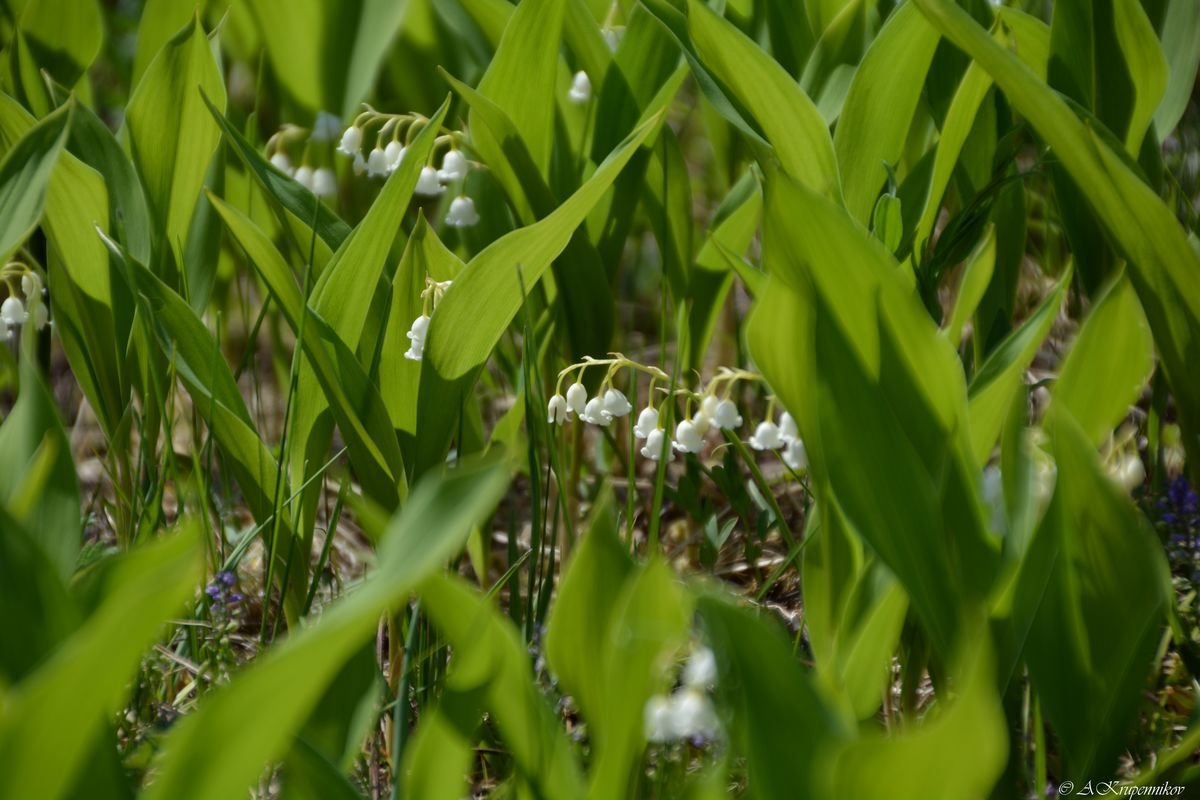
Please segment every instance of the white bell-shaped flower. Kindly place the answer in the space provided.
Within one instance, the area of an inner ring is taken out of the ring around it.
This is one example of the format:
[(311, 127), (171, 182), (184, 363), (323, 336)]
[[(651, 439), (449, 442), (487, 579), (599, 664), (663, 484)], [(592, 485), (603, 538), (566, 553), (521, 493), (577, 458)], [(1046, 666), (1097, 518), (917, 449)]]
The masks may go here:
[(671, 699), (663, 695), (653, 695), (646, 703), (644, 710), (644, 727), (647, 740), (653, 743), (664, 743), (670, 741), (674, 736), (673, 715), (673, 705)]
[(314, 171), (309, 165), (303, 165), (294, 172), (293, 179), (300, 185), (312, 191), (313, 185), (313, 181)]
[(35, 329), (39, 331), (43, 330), (49, 323), (49, 311), (46, 303), (38, 301), (31, 309), (29, 313), (30, 318)]
[(715, 682), (717, 677), (717, 666), (715, 656), (712, 650), (707, 647), (698, 647), (691, 655), (683, 671), (683, 681), (685, 685), (700, 689), (705, 689), (712, 686)]
[(311, 136), (312, 139), (320, 142), (331, 141), (337, 138), (342, 129), (342, 121), (338, 116), (326, 111), (321, 111), (318, 114), (314, 124)]
[(279, 151), (272, 155), (269, 162), (281, 172), (289, 176), (294, 174), (295, 170), (289, 158), (286, 153)]
[(377, 146), (369, 152), (366, 165), (368, 177), (385, 177), (388, 173), (388, 161), (384, 150)]
[(23, 324), (26, 320), (27, 316), (24, 304), (19, 297), (9, 296), (0, 305), (0, 323), (8, 327), (17, 327)]
[(698, 453), (703, 449), (704, 443), (703, 437), (692, 420), (682, 420), (676, 427), (673, 448), (683, 453)]
[(739, 413), (736, 405), (732, 400), (724, 399), (717, 403), (712, 416), (713, 423), (720, 429), (733, 429), (738, 427), (742, 424), (743, 419)]
[(587, 401), (584, 411), (580, 416), (580, 419), (587, 423), (604, 427), (608, 426), (611, 422), (613, 417), (604, 407), (604, 401), (599, 397), (595, 397)]
[(346, 129), (342, 135), (341, 140), (337, 149), (346, 155), (353, 156), (360, 153), (363, 140), (363, 133), (362, 129), (356, 126), (351, 126)]
[(407, 335), (411, 343), (409, 348), (404, 355), (409, 360), (422, 361), (426, 337), (430, 322), (430, 317), (426, 315), (421, 315), (415, 319)]
[(31, 271), (22, 275), (21, 282), (22, 292), (27, 300), (31, 303), (41, 298), (43, 291), (43, 285), (40, 276), (36, 273)]
[(566, 395), (566, 402), (569, 411), (581, 416), (585, 411), (587, 401), (586, 390), (582, 383), (577, 382), (569, 386)]
[(568, 411), (566, 399), (560, 394), (555, 394), (548, 403), (547, 416), (548, 423), (557, 424), (562, 425), (568, 418)]
[(452, 227), (461, 228), (474, 226), (479, 222), (480, 218), (473, 201), (470, 197), (460, 195), (453, 200), (445, 220), (446, 224)]
[(615, 53), (617, 50), (623, 37), (623, 29), (619, 29), (608, 27), (604, 27), (601, 32), (605, 43), (611, 52)]
[(313, 192), (319, 197), (331, 197), (337, 194), (337, 182), (336, 177), (333, 171), (325, 166), (314, 171), (312, 185)]
[(1144, 483), (1146, 476), (1145, 468), (1141, 458), (1135, 453), (1129, 453), (1118, 458), (1115, 464), (1109, 467), (1109, 476), (1127, 492), (1132, 492)]
[(687, 687), (678, 692), (671, 698), (671, 722), (672, 732), (677, 738), (686, 739), (695, 737), (712, 738), (716, 735), (719, 725), (715, 711), (709, 698), (704, 692), (696, 688)]
[(807, 469), (808, 465), (806, 449), (800, 438), (787, 438), (782, 457), (786, 465), (793, 470), (800, 470)]
[(605, 411), (609, 413), (612, 418), (618, 418), (626, 416), (632, 411), (632, 405), (621, 391), (615, 388), (609, 388), (604, 395), (603, 401)]
[(634, 434), (637, 439), (646, 439), (650, 436), (652, 432), (658, 429), (659, 413), (653, 406), (649, 406), (641, 411), (634, 429)]
[(422, 167), (414, 192), (414, 193), (421, 196), (435, 197), (441, 194), (444, 189), (438, 179), (437, 171), (430, 166)]
[(384, 152), (388, 173), (394, 172), (400, 164), (406, 151), (406, 147), (397, 140), (393, 140), (385, 147)]
[(748, 441), (754, 449), (761, 451), (778, 449), (785, 443), (779, 428), (774, 422), (768, 420), (760, 423)]
[(576, 104), (585, 104), (591, 99), (592, 93), (592, 88), (590, 80), (586, 72), (581, 70), (574, 74), (571, 87), (568, 93), (568, 97), (570, 101)]
[(352, 162), (352, 170), (354, 175), (361, 177), (366, 171), (366, 160), (361, 152), (359, 152), (354, 154)]
[(781, 436), (786, 440), (790, 440), (799, 438), (799, 431), (795, 420), (790, 413), (784, 412), (781, 417), (779, 425)]
[(462, 152), (456, 149), (452, 149), (446, 153), (443, 159), (442, 166), (438, 173), (439, 180), (444, 183), (455, 181), (466, 177), (468, 169), (468, 162)]
[(664, 455), (667, 461), (673, 460), (674, 452), (670, 447), (666, 447), (664, 452), (664, 444), (666, 437), (665, 432), (659, 428), (652, 429), (646, 438), (646, 443), (640, 450), (641, 454), (646, 458), (652, 461), (659, 461)]

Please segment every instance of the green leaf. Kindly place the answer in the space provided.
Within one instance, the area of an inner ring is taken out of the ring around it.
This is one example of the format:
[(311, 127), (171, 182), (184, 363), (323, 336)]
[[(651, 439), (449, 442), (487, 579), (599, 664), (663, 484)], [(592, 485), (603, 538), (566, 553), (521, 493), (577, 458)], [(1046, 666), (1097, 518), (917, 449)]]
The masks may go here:
[[(583, 796), (583, 784), (571, 745), (550, 706), (532, 681), (528, 653), (514, 625), (461, 579), (439, 574), (425, 579), (419, 590), (423, 608), (452, 647), (454, 657), (446, 682), (443, 702), (474, 696), (478, 705), (486, 709), (520, 772), (539, 796), (549, 798), (577, 798)], [(478, 725), (478, 716), (473, 719), (458, 719), (459, 724)], [(460, 729), (462, 737), (470, 734)]]
[(195, 712), (178, 724), (165, 739), (154, 782), (145, 793), (146, 800), (222, 800), (243, 794), (258, 778), (265, 765), (287, 752), (293, 737), (339, 669), (362, 644), (374, 636), (379, 616), (397, 607), (415, 587), (461, 549), (470, 530), (495, 506), (509, 483), (506, 468), (494, 463), (464, 466), (421, 482), (402, 511), (390, 522), (380, 551), (378, 568), (357, 590), (323, 612), (318, 623), (299, 632), (258, 658), (231, 683), (205, 697)]
[(946, 337), (952, 345), (956, 346), (961, 342), (963, 326), (974, 314), (991, 280), (996, 260), (996, 236), (994, 226), (989, 226), (983, 237), (968, 257), (964, 266), (951, 316), (944, 329)]
[(1066, 103), (1011, 54), (990, 38), (967, 14), (945, 0), (914, 0), (935, 26), (991, 74), (1014, 107), (1024, 115), (1053, 150), (1130, 263), (1129, 274), (1155, 336), (1155, 341), (1176, 400), (1190, 463), (1200, 466), (1200, 382), (1194, 381), (1194, 365), (1200, 362), (1200, 293), (1191, 290), (1200, 271), (1200, 256), (1189, 244), (1187, 236), (1163, 202), (1090, 127), (1074, 115)]
[(1123, 273), (1090, 312), (1061, 367), (1053, 391), (1053, 403), (1069, 413), (1090, 441), (1096, 446), (1110, 435), (1114, 426), (1128, 415), (1130, 406), (1136, 402), (1154, 369), (1154, 343), (1148, 323), (1129, 280)]
[(1052, 407), (1052, 448), (1057, 468), (1057, 480), (1053, 497), (1027, 554), (1015, 594), (1014, 618), (1020, 631), (1028, 630), (1028, 638), (1021, 637), (1029, 672), (1046, 716), (1060, 740), (1065, 758), (1061, 777), (1075, 779), (1111, 775), (1141, 704), (1143, 685), (1154, 668), (1154, 654), (1163, 629), (1165, 608), (1170, 594), (1169, 573), (1160, 544), (1143, 517), (1103, 472), (1088, 437), (1069, 415)]
[(35, 534), (33, 540), (44, 552), (61, 580), (68, 581), (74, 571), (81, 542), (82, 524), (79, 489), (70, 445), (62, 425), (53, 396), (43, 380), (30, 347), (20, 361), (21, 390), (11, 411), (0, 426), (0, 451), (5, 454), (0, 467), (0, 502), (23, 528)]
[(876, 238), (880, 241), (889, 252), (896, 253), (900, 246), (903, 235), (903, 222), (901, 200), (894, 194), (883, 194), (878, 197), (871, 216), (871, 229)]
[(68, 104), (47, 117), (27, 132), (9, 149), (0, 165), (0, 260), (6, 262), (30, 235), (40, 220), (45, 202), (47, 189), (56, 161), (67, 139), (73, 104)]
[[(181, 531), (124, 555), (106, 571), (104, 600), (79, 631), (64, 642), (42, 666), (8, 693), (0, 722), (0, 769), (3, 773), (5, 793), (13, 797), (59, 798), (65, 795), (109, 717), (117, 711), (142, 658), (158, 636), (165, 622), (193, 598), (203, 570), (203, 548), (198, 524), (186, 523)], [(72, 725), (63, 726), (63, 719), (72, 719)]]
[(100, 51), (103, 42), (104, 26), (100, 7), (96, 0), (35, 0), (26, 3), (19, 19), (18, 26), (38, 68), (58, 83), (72, 88), (85, 74)]
[(887, 165), (899, 162), (930, 64), (940, 36), (912, 4), (903, 4), (892, 14), (868, 50), (856, 72), (836, 127), (834, 143), (838, 164), (843, 168), (842, 187), (846, 206), (853, 217), (865, 226), (869, 219), (878, 194), (887, 177)]
[(195, 17), (189, 25), (172, 38), (152, 61), (129, 101), (126, 118), (132, 157), (144, 184), (156, 227), (159, 259), (166, 259), (167, 253), (174, 252), (177, 267), (182, 268), (183, 249), (209, 164), (221, 135), (204, 107), (201, 92), (225, 106), (224, 82), (199, 19)]
[(1134, 102), (1124, 140), (1127, 152), (1136, 159), (1141, 147), (1143, 139), (1167, 88), (1168, 80), (1168, 65), (1155, 32), (1141, 4), (1136, 0), (1113, 0), (1113, 26), (1133, 86)]
[(1154, 123), (1158, 138), (1163, 139), (1175, 130), (1187, 107), (1196, 79), (1197, 69), (1200, 64), (1200, 38), (1193, 35), (1200, 24), (1200, 5), (1188, 0), (1168, 0), (1167, 7), (1161, 27), (1162, 47), (1168, 63), (1168, 80), (1163, 99), (1154, 113)]

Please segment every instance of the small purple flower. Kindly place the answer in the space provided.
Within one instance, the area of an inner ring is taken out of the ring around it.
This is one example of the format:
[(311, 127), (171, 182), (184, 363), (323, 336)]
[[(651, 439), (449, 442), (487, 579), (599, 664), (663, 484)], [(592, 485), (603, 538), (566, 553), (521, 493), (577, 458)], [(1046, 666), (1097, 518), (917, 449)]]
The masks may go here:
[(236, 582), (236, 575), (231, 571), (221, 571), (216, 577), (218, 581), (226, 587), (232, 588)]
[(222, 592), (221, 587), (215, 583), (208, 585), (205, 590), (205, 593), (210, 599), (216, 601)]
[(244, 598), (243, 594), (239, 592), (235, 592), (229, 596), (229, 600), (230, 604), (239, 604), (243, 602)]

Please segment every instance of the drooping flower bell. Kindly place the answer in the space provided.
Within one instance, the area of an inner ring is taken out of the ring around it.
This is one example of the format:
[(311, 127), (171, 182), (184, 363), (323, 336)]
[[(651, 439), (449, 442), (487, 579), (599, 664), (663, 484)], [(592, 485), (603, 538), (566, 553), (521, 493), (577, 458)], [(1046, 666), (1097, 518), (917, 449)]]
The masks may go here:
[(780, 449), (785, 443), (779, 427), (774, 422), (769, 420), (759, 423), (754, 433), (747, 442), (755, 449), (760, 451)]
[(314, 171), (312, 182), (312, 189), (315, 195), (319, 197), (332, 197), (336, 195), (337, 191), (337, 182), (336, 177), (333, 171), (326, 167), (321, 167)]
[(313, 188), (313, 183), (314, 171), (309, 165), (301, 165), (294, 173), (293, 178), (298, 184), (311, 191)]
[(800, 470), (807, 469), (808, 465), (806, 449), (800, 438), (787, 438), (783, 453), (783, 460), (786, 465), (793, 470)]
[(446, 153), (443, 159), (442, 166), (438, 172), (438, 179), (444, 183), (449, 183), (466, 177), (468, 170), (468, 162), (462, 152), (456, 149), (452, 149)]
[(724, 399), (717, 403), (712, 415), (712, 422), (720, 429), (725, 430), (737, 428), (742, 424), (743, 419), (739, 413), (736, 405), (732, 400)]
[(624, 30), (606, 26), (601, 31), (605, 43), (611, 52), (615, 53), (619, 47), (622, 38)]
[(366, 160), (361, 152), (358, 152), (354, 154), (352, 162), (352, 170), (354, 175), (360, 177), (366, 172)]
[(344, 154), (349, 156), (353, 156), (360, 153), (363, 140), (363, 130), (356, 125), (352, 125), (343, 132), (340, 143), (337, 149)]
[(407, 335), (411, 343), (409, 348), (404, 355), (409, 360), (422, 361), (425, 343), (431, 317), (423, 314), (415, 319)]
[(367, 158), (367, 175), (370, 177), (385, 177), (388, 173), (388, 160), (384, 150), (376, 146), (370, 153)]
[(626, 416), (631, 412), (633, 407), (624, 394), (616, 388), (609, 388), (605, 393), (603, 399), (603, 406), (605, 411), (614, 419)]
[(40, 301), (43, 293), (43, 286), (41, 278), (37, 273), (31, 271), (23, 274), (21, 278), (21, 288), (26, 300), (32, 304)]
[(652, 461), (659, 461), (664, 455), (669, 462), (673, 457), (673, 451), (670, 447), (664, 448), (666, 436), (664, 431), (658, 427), (649, 432), (646, 438), (646, 443), (640, 450), (641, 454), (646, 458)]
[(598, 426), (605, 427), (609, 425), (614, 417), (605, 409), (603, 400), (599, 397), (595, 397), (587, 401), (583, 413), (579, 416), (584, 422)]
[(28, 313), (35, 330), (42, 331), (49, 323), (49, 311), (45, 302), (37, 302)]
[(799, 432), (797, 424), (794, 418), (788, 412), (784, 412), (781, 417), (779, 425), (781, 435), (785, 441), (799, 438)]
[(705, 693), (698, 688), (686, 687), (675, 694), (671, 700), (671, 725), (674, 736), (681, 739), (689, 739), (694, 737), (711, 738), (717, 734), (719, 723), (711, 701)]
[(384, 148), (384, 155), (386, 162), (388, 174), (394, 172), (400, 164), (406, 151), (406, 147), (397, 140), (393, 140)]
[(417, 195), (431, 197), (435, 197), (441, 194), (444, 189), (438, 179), (437, 171), (433, 167), (427, 166), (422, 168), (414, 192)]
[(664, 743), (670, 741), (674, 734), (673, 727), (672, 700), (665, 695), (657, 694), (648, 699), (644, 708), (644, 729), (647, 740), (652, 743)]
[(480, 217), (471, 198), (461, 195), (453, 199), (445, 220), (446, 224), (452, 227), (461, 228), (475, 226), (479, 221)]
[(649, 406), (641, 411), (634, 429), (634, 434), (637, 439), (647, 439), (654, 431), (658, 429), (659, 413), (653, 406)]
[(698, 453), (703, 449), (704, 443), (703, 436), (691, 420), (682, 420), (676, 427), (673, 445), (674, 449), (686, 453)]
[(580, 416), (584, 414), (587, 402), (586, 389), (580, 382), (574, 382), (568, 389), (566, 393), (566, 402), (568, 410)]
[(581, 70), (574, 74), (571, 87), (568, 93), (568, 97), (571, 102), (581, 105), (587, 103), (591, 99), (592, 93), (592, 86), (587, 73)]
[(342, 130), (342, 121), (338, 116), (326, 111), (322, 111), (318, 113), (312, 131), (312, 139), (319, 142), (331, 141), (338, 137), (339, 132)]
[(568, 418), (567, 400), (560, 394), (555, 394), (548, 403), (547, 418), (547, 423), (562, 425)]
[(281, 172), (290, 176), (294, 174), (295, 170), (287, 154), (280, 150), (271, 156), (270, 163)]
[(699, 647), (691, 655), (683, 671), (683, 681), (686, 686), (701, 689), (710, 687), (715, 683), (717, 675), (717, 668), (715, 656), (712, 650), (707, 647)]

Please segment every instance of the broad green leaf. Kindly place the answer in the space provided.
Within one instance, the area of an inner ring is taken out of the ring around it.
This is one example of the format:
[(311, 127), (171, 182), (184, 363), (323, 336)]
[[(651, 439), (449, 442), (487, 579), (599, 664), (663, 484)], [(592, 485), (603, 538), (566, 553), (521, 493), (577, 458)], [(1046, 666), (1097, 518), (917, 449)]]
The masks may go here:
[(126, 118), (132, 157), (144, 184), (155, 223), (160, 259), (166, 259), (167, 252), (175, 252), (175, 264), (181, 269), (183, 248), (209, 164), (220, 138), (220, 131), (205, 109), (201, 92), (225, 106), (224, 82), (199, 19), (195, 17), (190, 24), (172, 38), (152, 61), (129, 101)]
[(574, 232), (659, 121), (657, 114), (642, 124), (598, 168), (584, 185), (547, 217), (534, 224), (509, 233), (477, 255), (447, 293), (432, 318), (426, 344), (417, 413), (422, 422), (421, 443), (416, 468), (417, 473), (442, 460), (451, 439), (462, 396), (519, 310), (527, 292), (534, 288), (554, 259), (562, 253)]
[(994, 226), (989, 226), (983, 238), (968, 257), (964, 266), (951, 316), (945, 328), (945, 335), (952, 345), (956, 346), (961, 342), (963, 327), (973, 315), (987, 288), (992, 276), (996, 257), (996, 236)]
[(955, 698), (944, 701), (939, 688), (939, 701), (920, 723), (890, 736), (879, 733), (870, 733), (845, 746), (828, 761), (831, 797), (852, 797), (864, 800), (987, 797), (1004, 769), (1009, 743), (1004, 710), (993, 686), (990, 648), (983, 645), (975, 655)]
[[(540, 174), (548, 178), (553, 134), (557, 69), (566, 0), (529, 0), (518, 5), (508, 21), (496, 52), (478, 86), (479, 93), (490, 100), (511, 119)], [(500, 163), (505, 146), (486, 126), (477, 124), (476, 113), (473, 108), (468, 117), (473, 136), (473, 145), (478, 148), (487, 163)]]
[(1142, 702), (1142, 689), (1154, 666), (1154, 654), (1165, 623), (1164, 612), (1170, 595), (1169, 574), (1161, 546), (1141, 514), (1103, 472), (1088, 437), (1064, 411), (1053, 409), (1052, 450), (1058, 470), (1054, 495), (1025, 560), (1015, 595), (1014, 615), (1022, 644), (1031, 679), (1047, 718), (1061, 742), (1065, 762), (1061, 777), (1075, 779), (1111, 775)]
[(1196, 80), (1197, 69), (1200, 64), (1200, 38), (1193, 35), (1200, 25), (1200, 5), (1189, 0), (1169, 0), (1161, 27), (1162, 48), (1168, 63), (1169, 74), (1164, 96), (1154, 115), (1154, 123), (1158, 138), (1165, 139), (1177, 126), (1185, 111)]
[(195, 18), (198, 8), (203, 9), (203, 4), (198, 4), (193, 0), (146, 0), (140, 16), (136, 38), (136, 46), (130, 79), (130, 86), (135, 88), (151, 63), (160, 51), (169, 41)]
[(467, 718), (456, 722), (447, 716), (444, 698), (443, 705), (436, 708), (426, 708), (411, 741), (406, 747), (400, 773), (405, 790), (404, 796), (426, 800), (460, 800), (468, 787), (467, 777), (474, 755), (474, 730), (478, 721), (478, 713), (460, 715)]
[(655, 0), (646, 5), (671, 30), (684, 48), (702, 89), (722, 114), (753, 139), (770, 144), (787, 174), (813, 190), (830, 198), (841, 198), (838, 163), (826, 123), (812, 101), (782, 67), (755, 43), (698, 0), (689, 0), (685, 16), (664, 0)]
[(1143, 138), (1166, 91), (1168, 80), (1168, 65), (1155, 32), (1141, 4), (1136, 0), (1113, 0), (1113, 26), (1133, 86), (1134, 102), (1124, 137), (1125, 149), (1135, 159), (1141, 148)]
[[(53, 800), (66, 794), (107, 719), (117, 711), (145, 653), (157, 638), (165, 622), (192, 599), (203, 570), (203, 549), (198, 525), (188, 522), (178, 532), (152, 544), (135, 549), (110, 566), (105, 578), (104, 598), (99, 607), (76, 633), (66, 640), (39, 669), (13, 688), (0, 715), (0, 770), (4, 775), (4, 795), (12, 798), (33, 797)], [(73, 724), (63, 726), (62, 720), (71, 719)]]
[(869, 48), (856, 72), (836, 127), (834, 143), (838, 163), (842, 168), (842, 189), (850, 215), (865, 226), (868, 222), (878, 194), (887, 177), (887, 165), (895, 165), (900, 159), (930, 64), (940, 36), (912, 4), (904, 4), (894, 12)]
[(899, 249), (903, 235), (902, 201), (896, 195), (884, 193), (878, 197), (871, 215), (871, 231), (890, 253), (896, 253)]
[(452, 697), (474, 695), (489, 714), (523, 778), (531, 785), (537, 796), (549, 798), (577, 798), (583, 796), (583, 785), (572, 747), (550, 706), (532, 681), (528, 653), (514, 625), (462, 580), (438, 573), (424, 580), (419, 590), (423, 608), (451, 646), (454, 655), (446, 682), (446, 693)]
[(35, 0), (26, 4), (18, 22), (18, 26), (40, 71), (45, 71), (54, 81), (72, 88), (85, 74), (100, 51), (103, 42), (104, 26), (100, 8), (96, 0)]
[(491, 511), (508, 485), (508, 471), (495, 463), (466, 466), (429, 478), (416, 488), (402, 512), (393, 518), (384, 537), (376, 570), (352, 593), (323, 612), (318, 623), (289, 637), (287, 641), (263, 654), (230, 683), (203, 699), (196, 711), (177, 725), (165, 738), (154, 781), (144, 794), (145, 800), (220, 800), (241, 795), (255, 782), (267, 764), (287, 752), (293, 737), (343, 663), (374, 635), (380, 615), (396, 608), (421, 581), (439, 569), (463, 547), (469, 530)]
[(699, 616), (717, 658), (719, 676), (716, 687), (717, 695), (733, 712), (732, 737), (733, 748), (746, 759), (749, 782), (756, 797), (819, 796), (819, 766), (824, 755), (852, 734), (848, 724), (827, 707), (813, 682), (794, 655), (790, 643), (766, 619), (723, 598), (702, 595), (696, 603)]
[(1076, 183), (1129, 262), (1129, 274), (1155, 336), (1155, 342), (1178, 405), (1184, 443), (1193, 464), (1200, 464), (1200, 382), (1194, 381), (1194, 365), (1200, 362), (1200, 292), (1193, 291), (1200, 268), (1200, 256), (1189, 244), (1187, 236), (1165, 204), (1088, 125), (1079, 119), (1059, 96), (1036, 78), (1016, 57), (993, 41), (967, 14), (945, 0), (914, 0), (935, 26), (988, 70), (1014, 107), (1028, 119)]
[(58, 157), (67, 139), (73, 105), (69, 104), (44, 119), (26, 133), (9, 149), (0, 165), (0, 261), (7, 262), (14, 252), (24, 243), (40, 220), (45, 202), (47, 188)]
[(981, 467), (986, 464), (1002, 428), (1015, 394), (1022, 384), (1024, 373), (1044, 340), (1058, 315), (1070, 283), (1071, 272), (1069, 270), (1033, 313), (994, 350), (975, 375), (968, 389), (971, 445), (976, 464)]
[(1154, 344), (1150, 329), (1132, 286), (1123, 273), (1090, 312), (1061, 367), (1053, 391), (1053, 402), (1071, 415), (1090, 441), (1097, 445), (1111, 434), (1114, 426), (1128, 415), (1129, 409), (1138, 399), (1154, 368)]
[(31, 532), (34, 541), (43, 551), (62, 581), (68, 582), (74, 571), (81, 542), (82, 522), (78, 481), (69, 443), (57, 410), (54, 398), (42, 378), (32, 348), (27, 348), (20, 362), (21, 390), (11, 411), (0, 426), (0, 452), (4, 453), (0, 470), (0, 502), (23, 528)]

